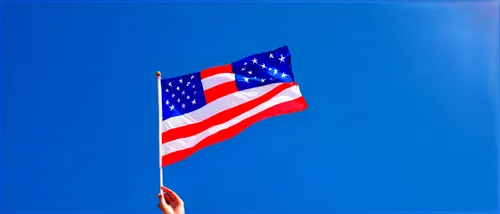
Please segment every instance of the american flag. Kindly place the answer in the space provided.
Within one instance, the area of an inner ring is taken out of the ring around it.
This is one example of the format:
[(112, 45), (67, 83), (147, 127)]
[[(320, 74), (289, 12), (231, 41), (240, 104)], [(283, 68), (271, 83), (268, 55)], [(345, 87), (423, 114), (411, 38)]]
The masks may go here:
[(159, 85), (161, 89), (160, 129), (161, 137), (160, 154), (162, 167), (179, 161), (189, 156), (199, 150), (210, 145), (226, 140), (238, 134), (251, 125), (261, 120), (274, 116), (306, 110), (307, 105), (294, 78), (291, 65), (291, 54), (287, 46), (283, 46), (274, 50), (252, 55), (227, 65), (214, 67), (198, 72), (172, 78), (161, 79)]

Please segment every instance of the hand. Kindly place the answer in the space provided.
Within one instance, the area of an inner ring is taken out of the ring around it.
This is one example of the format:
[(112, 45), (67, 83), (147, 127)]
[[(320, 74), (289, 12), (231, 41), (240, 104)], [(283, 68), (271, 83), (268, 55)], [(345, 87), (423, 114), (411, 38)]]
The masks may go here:
[(161, 210), (162, 214), (185, 214), (184, 203), (180, 197), (174, 192), (166, 187), (162, 186), (161, 188), (164, 192), (164, 195), (158, 194), (159, 201), (158, 208)]

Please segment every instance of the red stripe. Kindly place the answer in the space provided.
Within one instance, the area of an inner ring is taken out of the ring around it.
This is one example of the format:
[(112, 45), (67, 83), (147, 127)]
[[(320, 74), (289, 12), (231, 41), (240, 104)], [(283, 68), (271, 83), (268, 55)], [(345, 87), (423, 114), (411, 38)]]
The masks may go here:
[(230, 64), (226, 64), (228, 65), (218, 66), (206, 69), (200, 72), (201, 78), (202, 79), (218, 74), (225, 73), (232, 73), (232, 65)]
[(253, 100), (244, 103), (238, 106), (225, 110), (214, 115), (200, 122), (194, 124), (168, 130), (162, 133), (162, 143), (169, 142), (176, 139), (188, 137), (195, 135), (213, 126), (221, 124), (246, 112), (267, 101), (271, 99), (281, 92), (297, 84), (294, 82), (290, 83), (284, 83), (279, 85), (268, 92), (257, 98)]
[(233, 93), (238, 91), (238, 89), (235, 81), (229, 81), (231, 82), (226, 82), (205, 90), (204, 93), (206, 101), (207, 104), (222, 97)]
[(201, 141), (193, 147), (175, 152), (169, 154), (162, 157), (162, 166), (166, 166), (174, 163), (184, 159), (188, 157), (197, 151), (202, 149), (206, 147), (231, 138), (257, 122), (270, 117), (301, 111), (307, 108), (307, 104), (303, 97), (296, 98), (297, 99), (276, 105), (265, 110), (255, 115), (244, 120), (237, 124), (226, 129), (220, 131), (215, 134), (209, 136)]

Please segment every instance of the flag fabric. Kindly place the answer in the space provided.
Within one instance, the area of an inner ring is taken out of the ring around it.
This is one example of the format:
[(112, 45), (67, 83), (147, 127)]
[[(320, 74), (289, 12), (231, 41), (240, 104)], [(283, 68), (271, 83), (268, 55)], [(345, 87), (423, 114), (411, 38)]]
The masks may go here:
[(160, 154), (162, 167), (179, 161), (208, 146), (228, 139), (238, 134), (251, 125), (266, 118), (306, 110), (307, 104), (300, 91), (298, 85), (294, 80), (291, 63), (291, 53), (286, 45), (271, 51), (255, 54), (226, 65), (213, 67), (202, 71), (172, 78), (160, 79), (162, 108), (160, 112), (161, 116), (160, 128), (161, 136)]

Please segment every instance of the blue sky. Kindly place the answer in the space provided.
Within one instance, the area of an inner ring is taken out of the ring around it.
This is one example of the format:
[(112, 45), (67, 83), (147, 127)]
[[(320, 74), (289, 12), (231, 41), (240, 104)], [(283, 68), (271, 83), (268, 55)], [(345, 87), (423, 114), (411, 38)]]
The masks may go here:
[(175, 190), (185, 200), (187, 212), (498, 212), (499, 66), (498, 1), (483, 1), (478, 3), (415, 2), (341, 3), (139, 3), (3, 2), (1, 20), (1, 163), (0, 212), (157, 212), (158, 171), (157, 96), (155, 72), (161, 69), (163, 76), (177, 76), (232, 62), (252, 54), (288, 45), (292, 53), (294, 74), (309, 105), (307, 111), (273, 118), (260, 122), (228, 141), (206, 148), (185, 160), (164, 169), (165, 185)]

